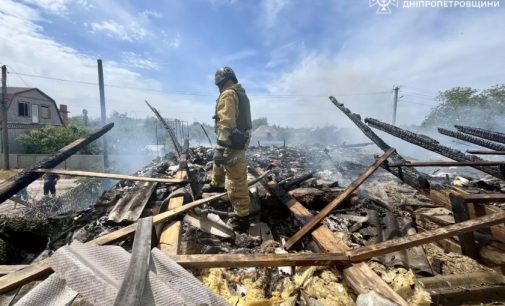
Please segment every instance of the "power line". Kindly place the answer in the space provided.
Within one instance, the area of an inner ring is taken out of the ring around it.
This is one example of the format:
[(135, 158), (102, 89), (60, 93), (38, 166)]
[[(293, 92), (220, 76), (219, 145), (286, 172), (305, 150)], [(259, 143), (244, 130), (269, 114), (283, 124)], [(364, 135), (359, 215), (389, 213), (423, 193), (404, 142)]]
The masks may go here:
[(437, 90), (423, 88), (410, 86), (409, 85), (405, 85), (407, 86), (403, 86), (405, 87), (414, 89), (415, 91), (419, 91), (419, 90), (423, 92), (425, 92), (436, 93), (438, 96), (439, 91)]
[(414, 104), (422, 105), (432, 107), (434, 107), (434, 105), (431, 105), (423, 103), (408, 101), (402, 101), (403, 103)]
[[(214, 96), (217, 94), (213, 92), (191, 91), (176, 91), (178, 90), (171, 91), (148, 88), (128, 86), (122, 85), (110, 84), (106, 84), (105, 87), (124, 89), (155, 92), (168, 94), (172, 94), (194, 96)], [(47, 76), (23, 73), (14, 72), (18, 75), (30, 77), (59, 81), (80, 84), (92, 86), (97, 86), (98, 83), (86, 81), (74, 80)], [(253, 93), (249, 96), (260, 97), (286, 98), (303, 97), (312, 98), (319, 97), (327, 97), (327, 95), (321, 94), (255, 94)], [(350, 93), (333, 94), (336, 96), (365, 96), (383, 94), (390, 94), (390, 91), (378, 91), (374, 92)]]
[(14, 72), (15, 75), (24, 83), (26, 87), (30, 87), (27, 83), (21, 76), (12, 66), (8, 65), (7, 67)]

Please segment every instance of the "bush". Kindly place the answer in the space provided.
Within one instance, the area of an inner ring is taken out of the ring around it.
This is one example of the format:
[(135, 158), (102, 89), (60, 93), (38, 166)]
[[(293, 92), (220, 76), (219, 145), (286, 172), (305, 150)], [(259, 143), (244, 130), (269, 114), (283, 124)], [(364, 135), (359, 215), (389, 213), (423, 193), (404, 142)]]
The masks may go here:
[[(25, 146), (27, 153), (36, 154), (51, 154), (59, 150), (74, 141), (88, 134), (88, 130), (82, 127), (72, 125), (65, 127), (47, 125), (42, 128), (37, 130), (34, 130), (17, 138)], [(96, 154), (100, 153), (98, 146), (94, 143), (88, 145), (79, 151), (80, 154)]]
[(422, 127), (438, 127), (445, 126), (449, 127), (455, 124), (475, 126), (479, 127), (492, 129), (497, 126), (501, 125), (502, 119), (505, 112), (505, 85), (497, 85), (482, 91), (467, 87), (457, 87), (440, 93), (437, 99), (440, 103), (434, 108), (431, 111), (422, 123)]

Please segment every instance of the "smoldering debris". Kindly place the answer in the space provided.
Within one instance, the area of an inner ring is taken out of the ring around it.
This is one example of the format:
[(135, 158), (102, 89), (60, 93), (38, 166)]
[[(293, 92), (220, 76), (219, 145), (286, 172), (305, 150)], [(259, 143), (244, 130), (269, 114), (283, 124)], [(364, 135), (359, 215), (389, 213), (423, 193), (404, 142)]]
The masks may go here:
[[(257, 199), (260, 212), (247, 234), (218, 235), (194, 222), (184, 222), (182, 213), (156, 225), (152, 240), (153, 245), (157, 245), (162, 232), (168, 228), (175, 229), (178, 236), (172, 236), (179, 245), (169, 256), (191, 254), (286, 254), (282, 244), (293, 236), (302, 226), (299, 218), (268, 189), (268, 184), (275, 183), (285, 189), (288, 195), (307, 209), (310, 214), (315, 215), (344, 191), (346, 187), (375, 160), (369, 147), (313, 146), (256, 146), (248, 150), (247, 159), (250, 169), (270, 170), (268, 176), (251, 188), (251, 197)], [(118, 223), (108, 218), (113, 208), (140, 193), (147, 199), (139, 217), (154, 216), (169, 212), (178, 200), (182, 205), (215, 196), (201, 192), (202, 185), (210, 182), (212, 167), (212, 148), (198, 147), (188, 149), (185, 164), (174, 153), (158, 158), (139, 171), (135, 175), (164, 178), (178, 176), (185, 171), (188, 180), (181, 184), (158, 183), (150, 192), (141, 188), (140, 183), (121, 180), (102, 193), (93, 205), (83, 210), (70, 211), (48, 218), (48, 224), (57, 220), (56, 225), (40, 224), (42, 230), (36, 230), (40, 246), (35, 249), (24, 249), (4, 239), (7, 256), (2, 257), (4, 264), (28, 264), (41, 253), (49, 253), (76, 240), (86, 243), (128, 228), (134, 220), (123, 220)], [(329, 238), (349, 250), (411, 235), (416, 232), (428, 231), (455, 222), (450, 209), (422, 205), (436, 205), (421, 192), (406, 185), (385, 170), (380, 169), (340, 206), (329, 214), (321, 224), (332, 232)], [(303, 267), (232, 267), (188, 269), (207, 287), (233, 305), (354, 305), (361, 293), (340, 268), (323, 266)], [(415, 251), (402, 249), (387, 255), (373, 258), (364, 265), (379, 276), (379, 280), (398, 294), (399, 298), (411, 305), (427, 305), (431, 302), (430, 295), (417, 280), (442, 275), (492, 271), (481, 263), (460, 254), (447, 252), (440, 248), (448, 243), (459, 245), (457, 238), (446, 238), (445, 244), (428, 243)], [(211, 214), (218, 216), (208, 220), (229, 229), (234, 213), (226, 196), (216, 200), (202, 205), (185, 213), (195, 219)], [(468, 177), (468, 183), (460, 184), (456, 171), (440, 179), (435, 175), (427, 176), (448, 188), (457, 187), (473, 192), (497, 192), (502, 186), (500, 182), (484, 177)], [(321, 251), (321, 246), (314, 243), (308, 234), (289, 252), (304, 254)], [(478, 247), (482, 249), (492, 247), (501, 251), (502, 242), (489, 238), (490, 233), (481, 230)], [(114, 243), (131, 252), (134, 237), (129, 236)], [(20, 238), (21, 232), (2, 230), (3, 235)], [(494, 265), (489, 252), (482, 251), (486, 264)], [(377, 286), (377, 295), (385, 294)]]

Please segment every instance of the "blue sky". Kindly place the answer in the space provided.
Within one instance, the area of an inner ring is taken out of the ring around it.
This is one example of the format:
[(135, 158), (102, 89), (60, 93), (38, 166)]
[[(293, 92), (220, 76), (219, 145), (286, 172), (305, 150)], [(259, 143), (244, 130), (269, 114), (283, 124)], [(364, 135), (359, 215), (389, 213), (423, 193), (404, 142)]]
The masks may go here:
[[(220, 65), (232, 66), (251, 97), (253, 117), (267, 116), (271, 123), (294, 126), (351, 125), (326, 98), (332, 94), (356, 112), (390, 121), (394, 85), (400, 85), (402, 98), (398, 110), (399, 124), (418, 124), (435, 104), (434, 98), (438, 91), (457, 86), (470, 86), (482, 89), (504, 82), (505, 18), (504, 3), (498, 8), (412, 8), (392, 7), (392, 15), (377, 15), (365, 0), (214, 0), (162, 1), (26, 0), (22, 1), (0, 0), (0, 63), (9, 66), (9, 85), (39, 87), (59, 103), (68, 104), (72, 115), (79, 115), (85, 107), (93, 117), (99, 114), (98, 87), (87, 83), (97, 83), (96, 58), (104, 59), (107, 112), (118, 111), (140, 118), (151, 114), (143, 102), (146, 98), (166, 116), (190, 121), (197, 120), (211, 123), (217, 90), (213, 83), (213, 73)], [(84, 82), (77, 83), (32, 77), (28, 74)]]

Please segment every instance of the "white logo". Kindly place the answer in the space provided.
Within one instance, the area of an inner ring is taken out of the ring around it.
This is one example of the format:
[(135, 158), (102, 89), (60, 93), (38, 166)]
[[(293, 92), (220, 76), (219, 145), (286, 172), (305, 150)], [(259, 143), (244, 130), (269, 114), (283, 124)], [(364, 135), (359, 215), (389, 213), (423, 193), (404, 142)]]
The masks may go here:
[(391, 11), (390, 6), (394, 6), (398, 7), (398, 0), (369, 0), (369, 6), (372, 7), (377, 5), (378, 7), (376, 13), (379, 14), (391, 14)]

